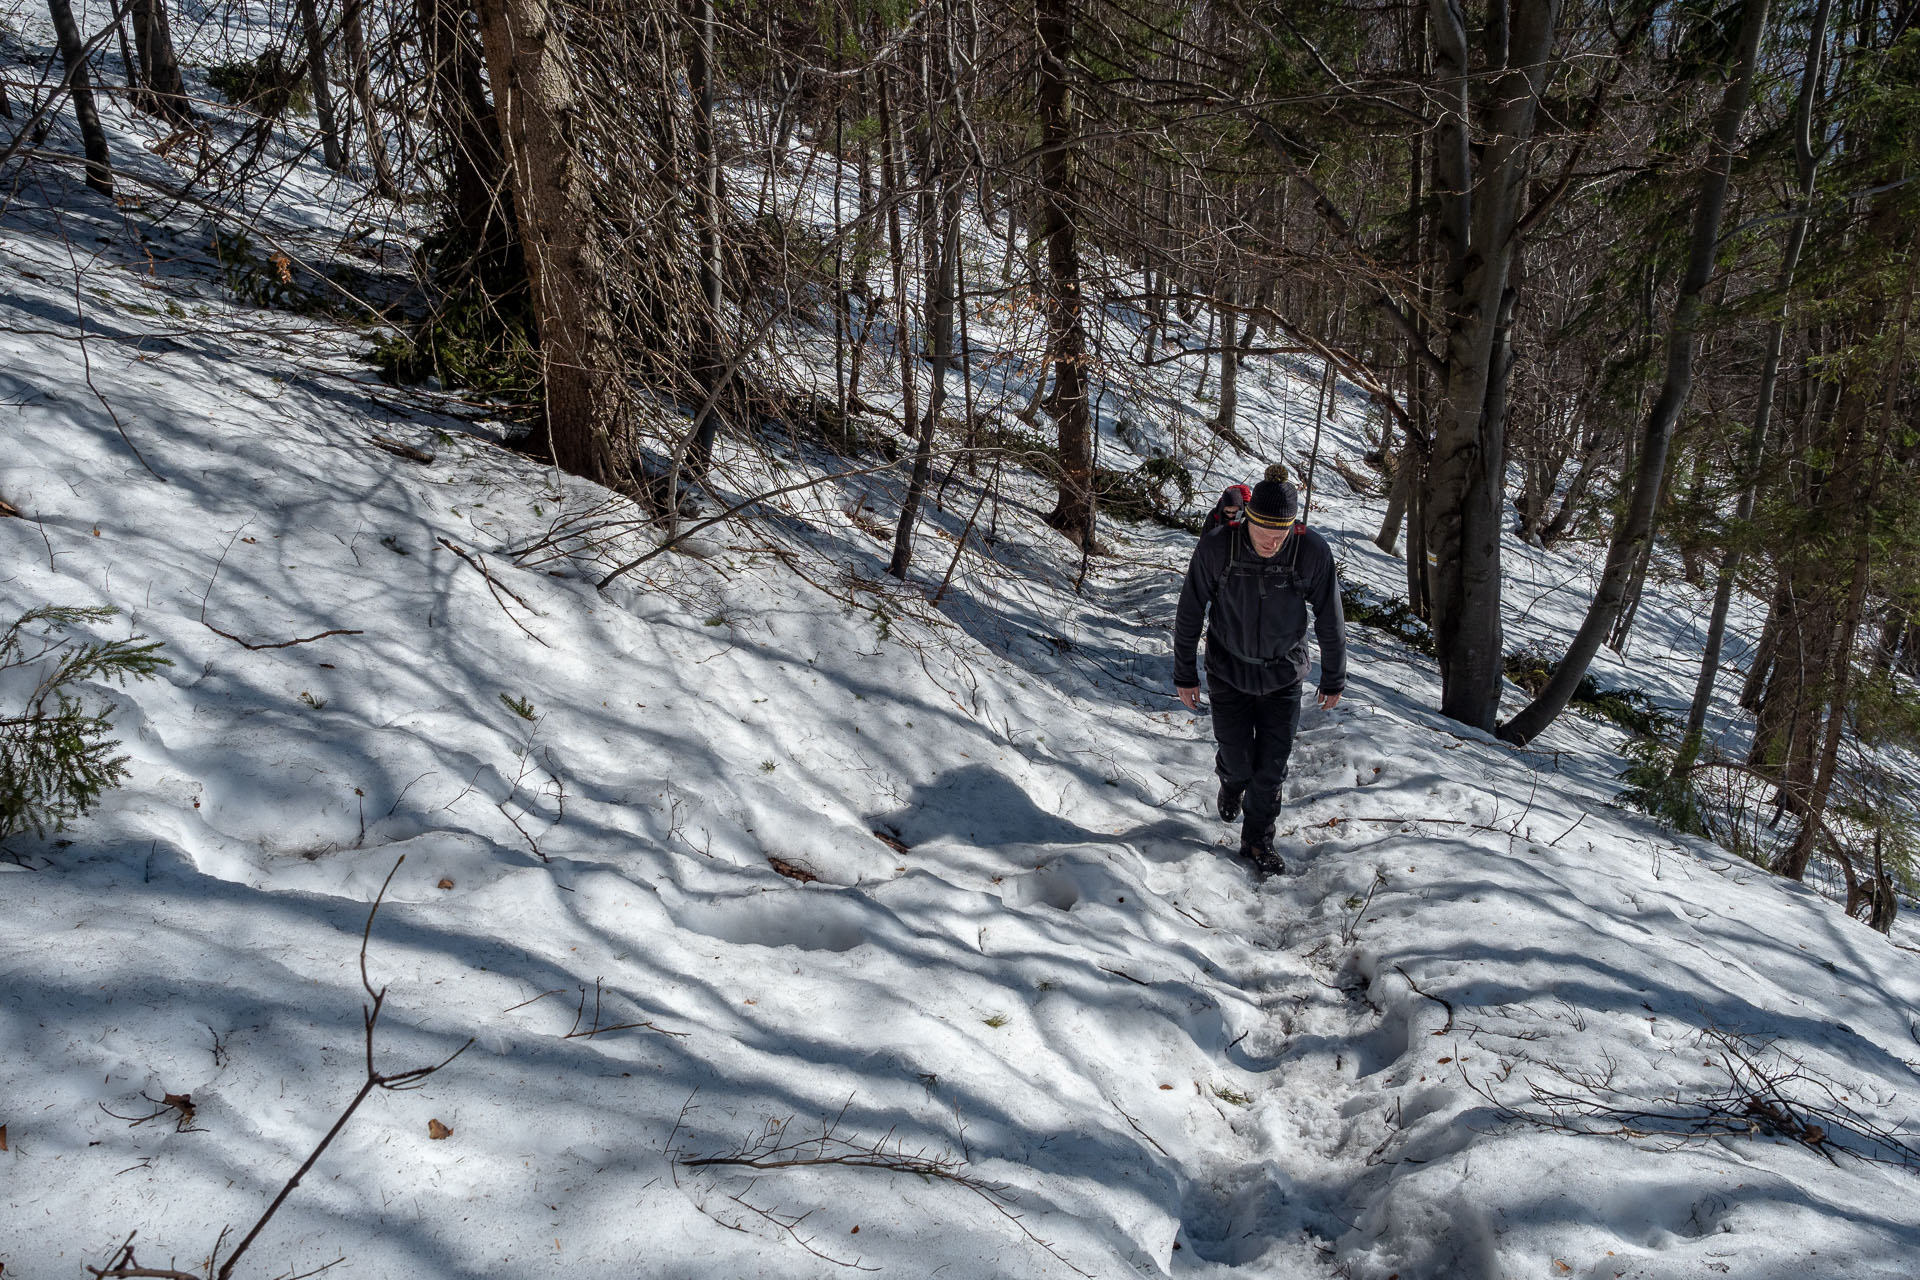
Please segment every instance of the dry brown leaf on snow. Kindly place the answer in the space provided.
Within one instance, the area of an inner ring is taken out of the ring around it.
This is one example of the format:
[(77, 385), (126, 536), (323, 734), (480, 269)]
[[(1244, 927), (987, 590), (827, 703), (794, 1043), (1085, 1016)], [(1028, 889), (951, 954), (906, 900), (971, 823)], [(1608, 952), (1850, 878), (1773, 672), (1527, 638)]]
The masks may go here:
[(0, 1152), (5, 1152), (9, 1150), (7, 1138), (7, 1129), (5, 1125), (0, 1124)]
[(450, 1137), (453, 1131), (436, 1118), (431, 1118), (428, 1123), (428, 1135), (430, 1139), (441, 1140)]
[(437, 887), (442, 890), (450, 890), (455, 887), (455, 883), (453, 879), (449, 877), (444, 877), (439, 880)]
[(820, 878), (804, 866), (770, 854), (766, 859), (772, 869), (782, 876), (804, 883), (816, 882)]

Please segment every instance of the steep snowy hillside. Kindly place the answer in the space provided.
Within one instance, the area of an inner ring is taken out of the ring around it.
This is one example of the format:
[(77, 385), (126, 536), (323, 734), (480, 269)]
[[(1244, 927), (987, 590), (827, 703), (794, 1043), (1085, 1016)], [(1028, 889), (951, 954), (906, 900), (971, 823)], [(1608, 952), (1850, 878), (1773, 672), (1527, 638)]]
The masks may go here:
[[(245, 1233), (368, 1077), (363, 978), (387, 993), (370, 1052), (382, 1074), (455, 1060), (408, 1092), (375, 1092), (304, 1177), (235, 1273), (400, 1276), (893, 1276), (1652, 1277), (1907, 1277), (1920, 1244), (1917, 958), (1814, 896), (1615, 809), (1614, 737), (1574, 717), (1522, 752), (1438, 718), (1429, 663), (1361, 630), (1347, 702), (1305, 715), (1283, 825), (1288, 875), (1257, 883), (1213, 817), (1208, 729), (1170, 698), (1167, 626), (1190, 539), (1158, 527), (1121, 527), (1088, 576), (1036, 518), (1043, 492), (1012, 476), (938, 610), (925, 601), (986, 481), (959, 474), (925, 541), (928, 582), (891, 583), (852, 484), (804, 499), (840, 522), (799, 528), (773, 505), (597, 590), (593, 582), (644, 537), (547, 560), (511, 556), (605, 496), (527, 462), (443, 397), (381, 386), (362, 361), (370, 333), (234, 307), (184, 232), (159, 275), (136, 228), (81, 190), (50, 190), (0, 220), (0, 492), (25, 518), (0, 520), (0, 619), (46, 602), (119, 608), (100, 636), (147, 635), (174, 661), (161, 681), (100, 689), (132, 759), (130, 782), (58, 839), (10, 841), (0, 1004), (0, 1261), (9, 1276), (80, 1276), (132, 1241), (144, 1266), (200, 1267), (226, 1227)], [(1565, 626), (1592, 574), (1579, 559), (1514, 552), (1516, 634)], [(1249, 436), (1294, 458), (1313, 379), (1257, 360), (1242, 391)], [(1379, 509), (1327, 477), (1314, 512), (1353, 575), (1389, 591), (1400, 569), (1367, 543)], [(1692, 602), (1670, 595), (1648, 606), (1633, 681), (1670, 697), (1687, 684)], [(1325, 449), (1359, 453), (1359, 401), (1343, 397)]]

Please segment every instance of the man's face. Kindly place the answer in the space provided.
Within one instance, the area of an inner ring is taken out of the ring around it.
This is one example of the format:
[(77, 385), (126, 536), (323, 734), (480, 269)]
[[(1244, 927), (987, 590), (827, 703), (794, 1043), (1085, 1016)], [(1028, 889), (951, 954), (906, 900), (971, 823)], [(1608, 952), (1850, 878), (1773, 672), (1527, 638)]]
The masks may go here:
[(1279, 529), (1271, 529), (1257, 523), (1248, 522), (1247, 527), (1253, 548), (1260, 557), (1269, 558), (1277, 552), (1289, 534), (1291, 526)]

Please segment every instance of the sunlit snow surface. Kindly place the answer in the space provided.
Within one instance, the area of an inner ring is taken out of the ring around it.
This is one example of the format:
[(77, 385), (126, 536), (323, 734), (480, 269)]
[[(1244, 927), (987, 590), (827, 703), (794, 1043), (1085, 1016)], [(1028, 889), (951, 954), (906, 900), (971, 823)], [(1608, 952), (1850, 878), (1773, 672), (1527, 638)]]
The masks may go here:
[[(418, 1091), (373, 1096), (287, 1202), (240, 1270), (389, 1276), (836, 1277), (851, 1263), (899, 1276), (1699, 1277), (1907, 1277), (1920, 1245), (1920, 1172), (1863, 1161), (1920, 1121), (1917, 960), (1815, 896), (1614, 809), (1617, 734), (1572, 716), (1523, 753), (1439, 719), (1430, 663), (1359, 631), (1347, 701), (1305, 714), (1282, 827), (1288, 875), (1256, 884), (1212, 817), (1209, 735), (1170, 699), (1167, 631), (1187, 537), (1123, 526), (1076, 596), (1077, 559), (1037, 521), (1048, 495), (1014, 480), (993, 509), (997, 568), (968, 552), (941, 613), (922, 606), (981, 490), (963, 474), (920, 542), (918, 587), (879, 587), (886, 547), (843, 517), (813, 533), (729, 525), (599, 594), (586, 557), (522, 569), (504, 554), (600, 496), (496, 446), (497, 427), (434, 414), (431, 397), (380, 386), (361, 359), (374, 335), (233, 307), (184, 220), (149, 245), (85, 190), (38, 169), (0, 221), (0, 494), (31, 518), (0, 520), (0, 619), (40, 603), (112, 604), (175, 660), (163, 681), (107, 690), (133, 779), (58, 841), (13, 840), (0, 941), (0, 1260), (9, 1276), (81, 1276), (133, 1232), (144, 1265), (198, 1265), (224, 1226), (248, 1227), (364, 1078), (359, 949), (371, 898), (404, 853), (366, 954), (371, 981), (388, 988), (375, 1065), (397, 1072), (476, 1044)], [(1697, 1139), (1572, 1134), (1588, 1102), (1650, 1130), (1728, 1093), (1728, 1043), (1789, 1080), (1784, 1096), (1854, 1117), (1815, 1147), (1767, 1133)], [(1603, 673), (1677, 702), (1691, 688), (1701, 601), (1662, 585), (1626, 659)], [(776, 1143), (819, 1138), (940, 1161), (976, 1185), (897, 1170), (814, 1166), (762, 1173), (672, 1163), (750, 1146), (772, 1126)], [(1265, 448), (1304, 457), (1318, 369), (1256, 358), (1242, 377), (1244, 429)], [(1561, 634), (1586, 602), (1589, 562), (1510, 548), (1512, 636)], [(1323, 473), (1314, 517), (1352, 574), (1390, 593), (1402, 570), (1369, 543), (1381, 509)], [(1363, 402), (1346, 386), (1322, 450), (1357, 459)], [(279, 213), (326, 227), (330, 196), (308, 169)], [(162, 1115), (141, 1095), (191, 1094), (193, 1125)], [(371, 447), (375, 433), (434, 452), (425, 467)], [(86, 379), (91, 378), (164, 484), (140, 467)], [(806, 499), (822, 514), (857, 505), (852, 483)], [(793, 537), (811, 586), (767, 548)], [(502, 593), (443, 544), (483, 559)], [(1252, 478), (1223, 460), (1208, 481)]]

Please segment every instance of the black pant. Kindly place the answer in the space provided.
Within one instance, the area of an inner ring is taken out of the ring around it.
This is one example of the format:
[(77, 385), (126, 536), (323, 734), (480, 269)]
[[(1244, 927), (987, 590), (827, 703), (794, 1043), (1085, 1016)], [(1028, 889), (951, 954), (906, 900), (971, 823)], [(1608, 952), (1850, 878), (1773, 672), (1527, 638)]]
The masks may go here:
[(1271, 846), (1280, 808), (1299, 712), (1301, 685), (1297, 682), (1269, 695), (1250, 695), (1216, 682), (1209, 689), (1213, 729), (1217, 744), (1216, 770), (1227, 792), (1244, 797), (1242, 847)]

